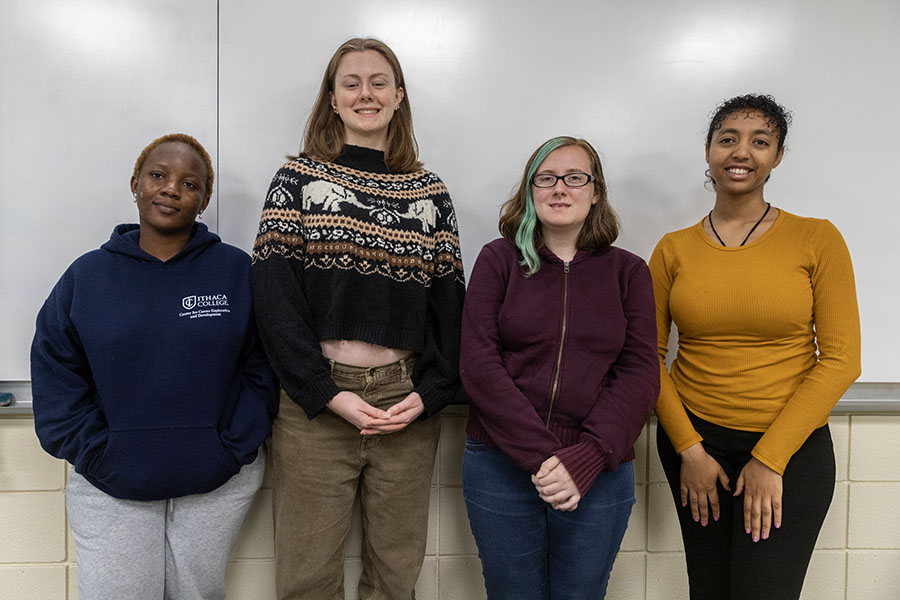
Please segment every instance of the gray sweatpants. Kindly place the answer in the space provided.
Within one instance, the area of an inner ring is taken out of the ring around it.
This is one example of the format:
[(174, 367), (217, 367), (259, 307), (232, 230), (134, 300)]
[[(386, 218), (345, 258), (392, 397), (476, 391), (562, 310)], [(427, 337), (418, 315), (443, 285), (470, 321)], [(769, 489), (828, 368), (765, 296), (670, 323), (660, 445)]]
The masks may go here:
[(263, 445), (255, 462), (245, 466), (227, 482), (212, 492), (159, 501), (138, 501), (117, 499), (99, 490), (72, 469), (66, 489), (66, 500), (70, 528), (75, 542), (78, 567), (78, 591), (80, 600), (223, 600), (225, 596), (225, 573), (230, 552), (264, 476), (266, 451)]

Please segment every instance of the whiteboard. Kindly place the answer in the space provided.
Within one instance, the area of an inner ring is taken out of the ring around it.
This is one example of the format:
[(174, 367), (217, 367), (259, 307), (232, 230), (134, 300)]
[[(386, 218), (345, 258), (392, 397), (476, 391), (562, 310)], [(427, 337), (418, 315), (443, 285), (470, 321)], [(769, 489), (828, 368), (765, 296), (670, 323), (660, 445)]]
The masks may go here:
[(295, 153), (327, 60), (342, 41), (357, 34), (378, 36), (392, 47), (403, 64), (422, 160), (445, 180), (456, 205), (467, 272), (483, 244), (496, 237), (497, 210), (516, 185), (528, 156), (545, 139), (562, 133), (588, 138), (602, 155), (611, 201), (624, 222), (618, 244), (647, 258), (663, 233), (697, 223), (713, 205), (713, 194), (704, 189), (703, 142), (710, 112), (721, 99), (747, 92), (769, 92), (795, 113), (786, 156), (767, 187), (767, 201), (796, 214), (828, 218), (842, 231), (853, 256), (862, 321), (864, 382), (900, 382), (900, 362), (893, 348), (900, 335), (897, 229), (900, 219), (895, 152), (900, 129), (895, 106), (900, 94), (900, 4), (893, 0), (865, 0), (858, 2), (759, 0), (748, 8), (720, 2), (528, 0), (376, 1), (295, 2), (117, 0), (68, 2), (0, 0), (0, 201), (0, 380), (28, 380), (28, 352), (36, 311), (60, 274), (77, 255), (102, 243), (117, 222), (136, 220), (127, 185), (134, 159), (145, 144), (162, 133), (183, 130), (196, 136), (212, 153), (217, 169), (217, 190), (207, 223), (229, 242), (250, 250), (268, 183), (287, 153)]
[[(216, 158), (217, 36), (215, 3), (198, 1), (86, 0), (0, 0), (0, 205), (0, 380), (30, 380), (28, 359), (36, 314), (55, 282), (75, 258), (107, 241), (116, 223), (138, 220), (129, 185), (135, 160), (145, 145), (158, 136), (175, 131), (190, 131)], [(215, 228), (214, 211), (203, 216)]]

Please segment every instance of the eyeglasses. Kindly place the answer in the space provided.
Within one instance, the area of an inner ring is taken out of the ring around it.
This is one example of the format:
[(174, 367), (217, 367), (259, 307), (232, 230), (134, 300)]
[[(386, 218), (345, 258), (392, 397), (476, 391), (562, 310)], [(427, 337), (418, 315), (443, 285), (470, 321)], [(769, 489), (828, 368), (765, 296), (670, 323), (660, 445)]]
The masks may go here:
[(583, 187), (594, 180), (594, 176), (581, 172), (572, 172), (560, 176), (547, 173), (539, 173), (534, 175), (531, 179), (532, 185), (539, 188), (550, 188), (555, 187), (558, 181), (562, 180), (567, 187), (572, 188), (578, 188)]

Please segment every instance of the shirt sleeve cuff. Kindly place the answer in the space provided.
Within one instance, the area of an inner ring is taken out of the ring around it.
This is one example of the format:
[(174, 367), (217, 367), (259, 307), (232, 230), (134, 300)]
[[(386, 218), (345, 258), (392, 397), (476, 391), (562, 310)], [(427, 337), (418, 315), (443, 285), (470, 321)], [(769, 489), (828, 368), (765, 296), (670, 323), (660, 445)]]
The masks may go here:
[(783, 475), (787, 465), (777, 461), (764, 454), (758, 446), (751, 451), (751, 455), (760, 462), (780, 475)]
[(585, 495), (598, 475), (606, 466), (607, 462), (602, 449), (593, 439), (583, 437), (579, 443), (558, 450), (555, 454), (561, 461), (573, 479), (581, 496)]
[(321, 412), (330, 401), (341, 391), (329, 373), (324, 376), (310, 382), (298, 393), (294, 395), (289, 392), (291, 399), (303, 409), (310, 420)]

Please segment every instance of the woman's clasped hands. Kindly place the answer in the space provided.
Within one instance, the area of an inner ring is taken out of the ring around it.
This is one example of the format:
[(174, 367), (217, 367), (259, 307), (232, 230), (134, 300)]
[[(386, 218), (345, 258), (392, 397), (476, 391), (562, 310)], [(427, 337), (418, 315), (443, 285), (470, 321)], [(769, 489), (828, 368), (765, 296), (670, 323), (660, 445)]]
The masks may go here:
[(554, 455), (544, 461), (536, 474), (532, 476), (532, 480), (541, 498), (555, 509), (563, 511), (573, 511), (578, 507), (578, 503), (581, 499), (581, 495), (573, 479), (559, 458)]
[(361, 435), (376, 435), (394, 433), (405, 428), (424, 412), (424, 404), (418, 392), (412, 392), (401, 401), (385, 410), (372, 406), (355, 393), (347, 391), (340, 391), (327, 405), (329, 409), (359, 429)]

